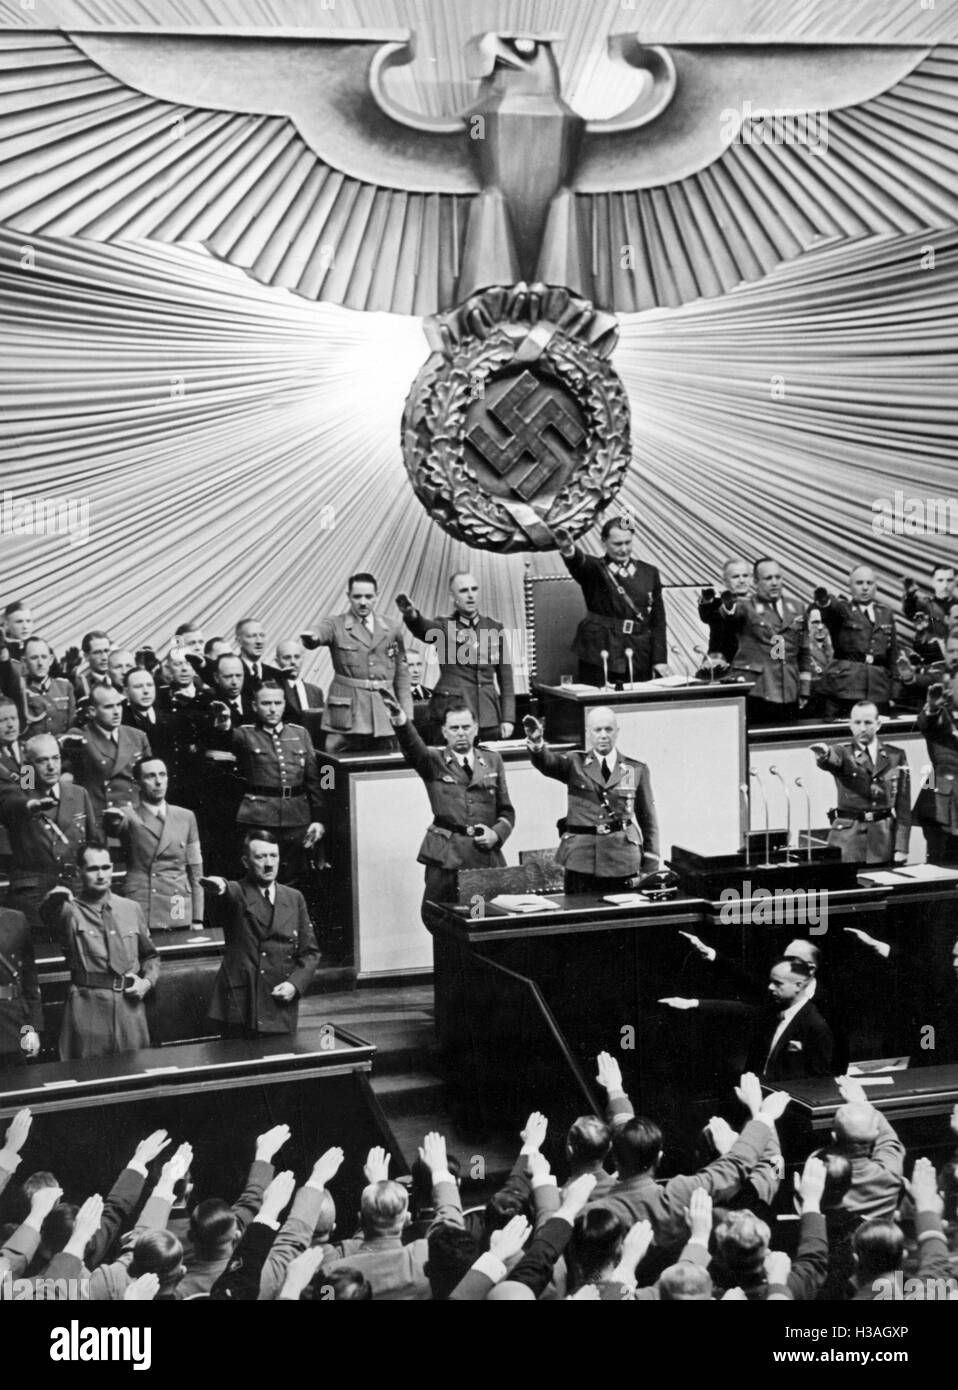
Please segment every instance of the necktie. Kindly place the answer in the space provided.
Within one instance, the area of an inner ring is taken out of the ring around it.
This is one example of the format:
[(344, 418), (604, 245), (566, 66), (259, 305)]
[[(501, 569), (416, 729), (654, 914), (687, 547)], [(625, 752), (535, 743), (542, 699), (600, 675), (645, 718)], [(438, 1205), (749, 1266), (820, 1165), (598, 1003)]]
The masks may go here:
[(263, 888), (263, 897), (268, 906), (272, 906), (272, 889), (270, 885)]
[(611, 775), (611, 770), (605, 756), (601, 760), (601, 769), (603, 780), (608, 783)]
[(374, 635), (374, 620), (372, 614), (368, 614), (364, 620), (364, 625), (371, 636)]
[(469, 758), (465, 757), (462, 762), (463, 769), (471, 780), (472, 774), (472, 765)]
[(255, 679), (260, 681), (261, 677), (261, 672), (260, 665), (257, 661), (252, 664), (252, 672)]

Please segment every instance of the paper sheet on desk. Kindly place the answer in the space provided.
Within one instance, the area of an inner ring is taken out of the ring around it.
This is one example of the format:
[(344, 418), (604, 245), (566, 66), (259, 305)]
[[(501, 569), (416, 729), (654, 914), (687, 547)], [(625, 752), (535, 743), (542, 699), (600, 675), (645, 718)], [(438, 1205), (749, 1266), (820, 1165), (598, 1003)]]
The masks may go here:
[(558, 904), (551, 900), (536, 894), (501, 894), (491, 900), (490, 905), (506, 912), (515, 913), (531, 913), (550, 910), (558, 910)]
[(864, 1075), (857, 1073), (854, 1068), (850, 1067), (848, 1074), (853, 1077), (853, 1074), (862, 1086), (879, 1085), (877, 1086), (887, 1085), (889, 1086), (894, 1084), (894, 1077), (888, 1074), (880, 1075)]
[(642, 905), (650, 901), (648, 897), (639, 893), (624, 893), (620, 894), (612, 894), (603, 896), (602, 901), (619, 906), (625, 906)]

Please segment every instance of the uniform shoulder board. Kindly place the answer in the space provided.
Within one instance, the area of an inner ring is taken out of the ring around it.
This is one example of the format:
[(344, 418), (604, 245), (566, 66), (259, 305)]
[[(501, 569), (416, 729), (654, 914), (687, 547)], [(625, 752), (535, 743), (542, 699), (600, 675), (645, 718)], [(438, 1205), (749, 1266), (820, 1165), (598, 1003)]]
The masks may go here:
[(245, 723), (240, 725), (240, 730), (251, 730), (256, 728), (256, 725), (251, 723)]

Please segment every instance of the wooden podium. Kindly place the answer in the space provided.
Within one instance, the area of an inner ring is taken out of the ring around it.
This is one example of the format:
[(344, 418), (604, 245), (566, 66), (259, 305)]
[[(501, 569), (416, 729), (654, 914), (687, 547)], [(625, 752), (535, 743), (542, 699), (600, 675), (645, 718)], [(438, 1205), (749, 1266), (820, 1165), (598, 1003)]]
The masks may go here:
[(744, 842), (747, 800), (741, 789), (746, 780), (746, 741), (745, 696), (749, 686), (699, 682), (669, 686), (653, 680), (616, 693), (582, 685), (536, 686), (549, 743), (570, 743), (583, 748), (586, 716), (593, 707), (609, 706), (614, 710), (621, 729), (618, 748), (648, 765), (660, 826), (660, 842), (666, 852), (671, 844), (692, 844), (701, 854), (733, 854)]

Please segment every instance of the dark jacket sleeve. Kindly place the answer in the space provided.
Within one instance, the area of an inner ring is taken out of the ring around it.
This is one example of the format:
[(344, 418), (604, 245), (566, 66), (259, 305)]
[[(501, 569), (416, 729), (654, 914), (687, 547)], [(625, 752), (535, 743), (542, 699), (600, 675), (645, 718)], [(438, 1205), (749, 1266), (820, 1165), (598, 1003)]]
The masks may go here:
[(242, 1231), (259, 1212), (266, 1186), (271, 1182), (275, 1171), (273, 1164), (255, 1159), (249, 1170), (244, 1190), (231, 1208)]
[(501, 719), (503, 723), (515, 724), (516, 717), (513, 666), (508, 660), (504, 659), (498, 664), (497, 673), (501, 699)]
[(505, 1282), (522, 1284), (529, 1288), (537, 1299), (542, 1295), (551, 1280), (555, 1264), (566, 1249), (572, 1234), (572, 1226), (565, 1218), (550, 1217), (534, 1237), (523, 1254), (520, 1260), (509, 1273)]
[(308, 732), (304, 731), (303, 737), (306, 748), (304, 775), (311, 816), (312, 820), (325, 823), (329, 813), (327, 799), (323, 790), (314, 746)]
[(502, 843), (508, 838), (515, 826), (515, 811), (510, 799), (506, 777), (505, 765), (500, 762), (497, 779), (496, 806), (496, 821), (493, 827)]
[(828, 1271), (829, 1249), (825, 1218), (820, 1212), (808, 1212), (801, 1215), (798, 1248), (785, 1285), (795, 1301), (812, 1301), (824, 1283)]
[(404, 759), (415, 770), (424, 781), (434, 780), (434, 767), (430, 751), (411, 722), (407, 717), (406, 723), (394, 728)]
[(86, 1251), (86, 1267), (91, 1271), (103, 1262), (121, 1231), (125, 1221), (131, 1215), (141, 1196), (145, 1180), (139, 1172), (127, 1167), (119, 1175), (105, 1200), (100, 1226)]
[(820, 1017), (807, 1029), (804, 1043), (805, 1067), (806, 1074), (810, 1076), (832, 1076), (834, 1072), (834, 1042), (831, 1031), (826, 1023)]
[(227, 1266), (210, 1291), (210, 1300), (215, 1301), (258, 1301), (263, 1267), (277, 1233), (271, 1226), (254, 1220), (250, 1223)]
[(299, 946), (294, 962), (294, 967), (287, 978), (288, 982), (294, 985), (299, 996), (303, 996), (308, 989), (320, 960), (320, 954), (312, 924), (309, 917), (305, 901), (300, 894), (298, 906), (298, 920)]
[(652, 665), (666, 664), (668, 660), (666, 616), (659, 573), (655, 569), (652, 590), (652, 600), (650, 616), (650, 627), (652, 642), (652, 652), (651, 659)]
[(635, 798), (635, 814), (642, 833), (643, 841), (642, 850), (643, 856), (660, 857), (659, 830), (651, 784), (650, 774), (647, 765), (643, 765), (641, 776)]
[(532, 765), (545, 775), (567, 784), (570, 780), (572, 775), (572, 760), (568, 755), (557, 753), (544, 743), (540, 749), (530, 749), (529, 754)]

